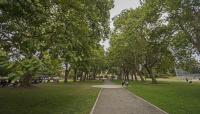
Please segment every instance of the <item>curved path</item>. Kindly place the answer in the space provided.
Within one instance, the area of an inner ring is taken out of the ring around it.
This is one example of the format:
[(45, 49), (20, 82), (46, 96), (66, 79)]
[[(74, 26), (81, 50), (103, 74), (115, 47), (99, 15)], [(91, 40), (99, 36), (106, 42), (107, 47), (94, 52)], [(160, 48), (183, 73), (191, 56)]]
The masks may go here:
[(95, 86), (98, 87), (102, 87), (101, 93), (100, 94), (97, 100), (92, 111), (91, 110), (91, 114), (168, 114), (165, 112), (153, 105), (140, 98), (126, 90), (126, 89), (121, 88), (119, 85), (114, 85), (111, 81), (107, 80), (105, 80), (105, 85), (103, 86)]

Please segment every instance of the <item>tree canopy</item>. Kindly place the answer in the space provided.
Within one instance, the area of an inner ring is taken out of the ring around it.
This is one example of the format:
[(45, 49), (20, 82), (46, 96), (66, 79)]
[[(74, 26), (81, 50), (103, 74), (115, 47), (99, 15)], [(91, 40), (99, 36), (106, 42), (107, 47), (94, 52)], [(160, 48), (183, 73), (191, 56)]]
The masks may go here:
[[(199, 27), (200, 5), (200, 1), (190, 0), (140, 0), (140, 6), (135, 9), (128, 9), (124, 10), (117, 16), (113, 19), (114, 23), (114, 30), (110, 31), (109, 25), (110, 9), (113, 8), (113, 0), (57, 0), (23, 0), (19, 1), (9, 0), (2, 0), (0, 3), (0, 64), (1, 76), (16, 77), (20, 77), (22, 86), (31, 86), (31, 79), (38, 75), (60, 76), (63, 72), (65, 81), (67, 83), (71, 73), (73, 73), (73, 80), (76, 81), (78, 79), (82, 81), (89, 79), (94, 79), (101, 76), (102, 73), (107, 74), (118, 75), (119, 78), (129, 80), (129, 76), (132, 79), (144, 81), (146, 77), (150, 77), (153, 83), (157, 83), (156, 78), (162, 74), (174, 74), (174, 68), (181, 68), (193, 72), (193, 68), (198, 70), (198, 62), (195, 57), (200, 51)], [(110, 48), (106, 53), (100, 43), (101, 41), (110, 38)]]
[(114, 25), (115, 27), (111, 35), (111, 46), (109, 50), (110, 65), (111, 65), (113, 69), (117, 69), (116, 73), (123, 79), (129, 79), (129, 75), (133, 78), (135, 75), (135, 80), (139, 80), (137, 78), (138, 74), (143, 82), (144, 81), (143, 76), (151, 77), (153, 83), (156, 83), (156, 76), (162, 73), (174, 73), (173, 69), (177, 67), (183, 67), (187, 63), (191, 61), (197, 61), (194, 56), (199, 51), (198, 32), (194, 32), (199, 30), (198, 24), (199, 8), (199, 2), (191, 0), (180, 0), (176, 1), (170, 0), (143, 0), (138, 8), (134, 9), (130, 9), (122, 11), (119, 15), (114, 18)]
[(43, 74), (50, 74), (55, 75), (62, 67), (65, 63), (66, 75), (65, 73), (67, 83), (67, 74), (70, 66), (74, 69), (86, 66), (82, 63), (84, 63), (86, 58), (92, 58), (92, 53), (93, 48), (99, 47), (99, 42), (103, 39), (108, 38), (109, 28), (109, 18), (110, 16), (109, 11), (113, 6), (113, 0), (83, 0), (85, 1), (79, 0), (74, 1), (68, 0), (61, 0), (57, 1), (51, 0), (42, 0), (44, 1), (33, 0), (29, 1), (29, 0), (16, 1), (8, 0), (4, 0), (0, 2), (0, 23), (1, 28), (0, 35), (0, 50), (6, 54), (2, 55), (8, 57), (12, 64), (12, 69), (16, 69), (16, 71), (21, 71), (20, 75), (22, 82), (22, 86), (30, 86), (31, 82), (31, 78), (38, 73)]

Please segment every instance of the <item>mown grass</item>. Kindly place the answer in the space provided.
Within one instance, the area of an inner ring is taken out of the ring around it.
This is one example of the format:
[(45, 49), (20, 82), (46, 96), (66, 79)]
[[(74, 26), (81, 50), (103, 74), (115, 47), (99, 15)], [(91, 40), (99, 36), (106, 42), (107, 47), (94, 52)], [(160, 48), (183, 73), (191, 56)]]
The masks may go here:
[[(200, 112), (200, 84), (198, 83), (188, 84), (184, 82), (159, 82), (159, 84), (152, 84), (149, 82), (143, 83), (135, 82), (131, 82), (129, 88), (128, 86), (128, 90), (141, 97), (155, 105), (164, 110), (170, 114), (199, 114)], [(113, 82), (119, 83), (122, 81), (115, 81)]]
[(96, 84), (100, 84), (100, 82), (92, 81), (94, 82), (81, 82), (65, 84), (41, 84), (34, 88), (28, 89), (17, 88), (13, 89), (3, 88), (0, 89), (0, 114), (88, 114), (90, 111), (95, 101), (99, 91), (99, 89), (91, 87), (91, 86)]

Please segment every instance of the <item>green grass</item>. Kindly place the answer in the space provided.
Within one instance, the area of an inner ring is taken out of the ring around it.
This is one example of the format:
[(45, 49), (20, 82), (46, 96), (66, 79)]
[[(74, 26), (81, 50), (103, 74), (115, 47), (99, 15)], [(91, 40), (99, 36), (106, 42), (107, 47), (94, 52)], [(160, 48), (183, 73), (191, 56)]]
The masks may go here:
[[(132, 82), (128, 88), (128, 90), (141, 97), (155, 105), (164, 110), (170, 114), (199, 114), (200, 112), (200, 84), (198, 83), (188, 84), (184, 82), (160, 82), (159, 84), (143, 83), (144, 84), (137, 82)], [(115, 81), (116, 83), (120, 83), (120, 81)]]
[(97, 96), (100, 89), (95, 88), (91, 87), (91, 85), (100, 84), (99, 82), (79, 82), (75, 83), (70, 83), (65, 85), (63, 84), (42, 84), (37, 87), (29, 89), (24, 89), (20, 88), (14, 89), (10, 89), (6, 88), (0, 89), (0, 114), (88, 114), (90, 111), (95, 101)]

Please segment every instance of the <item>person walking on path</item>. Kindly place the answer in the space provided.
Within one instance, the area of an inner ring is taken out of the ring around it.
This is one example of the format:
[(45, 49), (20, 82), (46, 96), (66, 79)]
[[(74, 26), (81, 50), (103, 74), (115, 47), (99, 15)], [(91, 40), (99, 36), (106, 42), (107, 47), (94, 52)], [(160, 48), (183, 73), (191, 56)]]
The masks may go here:
[(125, 80), (123, 80), (121, 84), (122, 84), (122, 86), (123, 88), (125, 84)]

